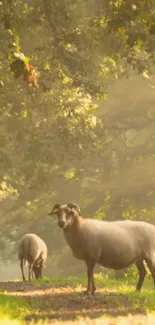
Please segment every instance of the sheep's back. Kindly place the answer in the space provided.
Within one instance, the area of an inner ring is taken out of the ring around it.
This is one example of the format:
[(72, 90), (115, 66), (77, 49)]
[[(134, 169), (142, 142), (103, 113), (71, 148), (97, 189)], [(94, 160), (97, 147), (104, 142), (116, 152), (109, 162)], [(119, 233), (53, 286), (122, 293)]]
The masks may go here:
[(43, 240), (41, 238), (34, 234), (27, 234), (25, 235), (24, 235), (19, 243), (18, 249), (18, 253), (19, 259), (23, 259), (28, 261), (29, 262), (36, 260), (41, 254), (44, 261), (45, 261), (47, 257), (47, 247)]
[(110, 256), (110, 261), (114, 260), (121, 259), (120, 264), (124, 263), (127, 264), (132, 264), (132, 262), (142, 255), (148, 257), (155, 252), (155, 226), (145, 222), (128, 220), (124, 221), (119, 221), (109, 222), (92, 219), (85, 219), (81, 229), (79, 232), (80, 240), (80, 246), (85, 255), (87, 254), (94, 259), (99, 260), (105, 260), (105, 264), (110, 262), (108, 256)]
[(112, 238), (116, 240), (122, 240), (122, 239), (126, 240), (130, 238), (132, 239), (133, 237), (134, 242), (137, 242), (142, 241), (146, 244), (150, 242), (155, 244), (155, 226), (146, 222), (140, 221), (124, 220), (126, 221), (114, 221), (110, 222), (106, 221), (102, 221), (93, 219), (85, 219), (85, 221), (83, 225), (83, 231), (84, 233), (88, 233), (88, 236), (93, 237), (106, 238), (106, 241), (108, 238)]

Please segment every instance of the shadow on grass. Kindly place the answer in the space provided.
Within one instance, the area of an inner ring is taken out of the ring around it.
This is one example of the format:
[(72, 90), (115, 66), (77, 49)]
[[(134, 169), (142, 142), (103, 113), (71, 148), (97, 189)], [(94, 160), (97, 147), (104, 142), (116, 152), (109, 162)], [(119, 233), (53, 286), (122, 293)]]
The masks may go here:
[[(83, 318), (87, 317), (93, 319), (103, 316), (111, 316), (111, 317), (141, 314), (146, 314), (146, 305), (148, 304), (147, 295), (136, 294), (129, 292), (129, 295), (125, 290), (125, 293), (121, 292), (117, 293), (117, 287), (115, 287), (116, 293), (113, 288), (100, 289), (94, 296), (87, 296), (82, 293), (82, 287), (80, 286), (75, 289), (67, 285), (65, 286), (60, 283), (52, 285), (51, 283), (39, 283), (35, 282), (31, 283), (27, 282), (26, 283), (17, 282), (0, 283), (0, 291), (2, 292), (6, 289), (5, 295), (10, 303), (10, 309), (11, 307), (11, 299), (15, 298), (22, 310), (22, 302), (24, 311), (25, 302), (27, 304), (26, 311), (24, 315), (24, 319), (29, 322), (32, 320), (36, 321), (48, 319), (66, 321), (75, 320), (82, 317)], [(154, 301), (153, 297), (151, 292), (150, 297), (150, 301)]]

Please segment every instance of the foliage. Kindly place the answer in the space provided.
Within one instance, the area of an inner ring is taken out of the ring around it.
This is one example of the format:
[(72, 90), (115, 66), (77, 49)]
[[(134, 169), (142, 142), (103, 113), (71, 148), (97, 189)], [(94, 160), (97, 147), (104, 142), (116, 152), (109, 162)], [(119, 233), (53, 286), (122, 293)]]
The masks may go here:
[[(56, 229), (56, 223), (45, 217), (55, 202), (75, 201), (80, 205), (85, 216), (111, 220), (120, 218), (143, 219), (153, 222), (154, 214), (155, 179), (154, 164), (155, 137), (154, 128), (154, 82), (155, 36), (154, 1), (139, 0), (125, 1), (77, 0), (58, 1), (42, 0), (26, 1), (16, 0), (5, 0), (0, 3), (0, 19), (1, 23), (0, 38), (0, 111), (1, 128), (0, 149), (0, 195), (2, 216), (1, 217), (1, 259), (14, 258), (16, 251), (15, 242), (26, 232), (35, 231), (47, 241), (51, 258), (55, 263), (55, 269), (62, 274), (66, 274), (70, 257), (60, 233)], [(110, 85), (119, 85), (119, 92), (111, 99), (115, 102), (110, 105), (110, 97), (105, 102)], [(128, 89), (124, 95), (127, 80), (134, 84), (132, 91)], [(140, 97), (134, 97), (135, 88)], [(140, 74), (141, 78), (137, 77), (136, 73)], [(133, 75), (137, 78), (135, 84)], [(143, 78), (146, 82), (142, 83)]]

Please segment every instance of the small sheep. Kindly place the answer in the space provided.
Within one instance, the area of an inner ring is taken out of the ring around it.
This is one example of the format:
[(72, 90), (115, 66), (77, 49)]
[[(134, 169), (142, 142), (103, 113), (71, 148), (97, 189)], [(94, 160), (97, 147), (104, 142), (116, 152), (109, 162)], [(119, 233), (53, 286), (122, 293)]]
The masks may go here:
[(21, 239), (18, 246), (18, 255), (20, 262), (20, 266), (22, 274), (23, 281), (25, 281), (24, 268), (24, 266), (26, 262), (27, 261), (29, 265), (29, 280), (33, 280), (33, 272), (34, 274), (36, 279), (41, 278), (42, 278), (42, 267), (44, 267), (44, 263), (46, 262), (47, 256), (47, 247), (44, 241), (39, 237), (35, 234), (33, 234), (29, 233), (29, 234), (24, 235)]
[(80, 260), (84, 260), (87, 266), (88, 283), (86, 293), (94, 293), (96, 289), (93, 274), (94, 267), (97, 262), (104, 267), (117, 270), (123, 269), (129, 267), (134, 264), (136, 265), (139, 273), (139, 278), (136, 289), (140, 291), (142, 287), (146, 273), (144, 262), (145, 261), (151, 273), (155, 285), (155, 226), (146, 222), (129, 220), (123, 221), (114, 221), (110, 222), (92, 219), (85, 219), (81, 217), (80, 208), (75, 204), (69, 203), (71, 204), (64, 205), (56, 204), (53, 208), (52, 212), (49, 215), (57, 214), (59, 227), (63, 229), (64, 235), (75, 257)]

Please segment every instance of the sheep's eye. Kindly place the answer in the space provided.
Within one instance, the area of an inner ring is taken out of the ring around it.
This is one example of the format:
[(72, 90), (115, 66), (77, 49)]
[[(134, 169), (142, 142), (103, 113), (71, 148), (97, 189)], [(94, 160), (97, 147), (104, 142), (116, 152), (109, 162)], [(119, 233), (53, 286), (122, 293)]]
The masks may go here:
[(70, 219), (72, 215), (70, 213), (66, 213), (66, 219), (69, 220)]

